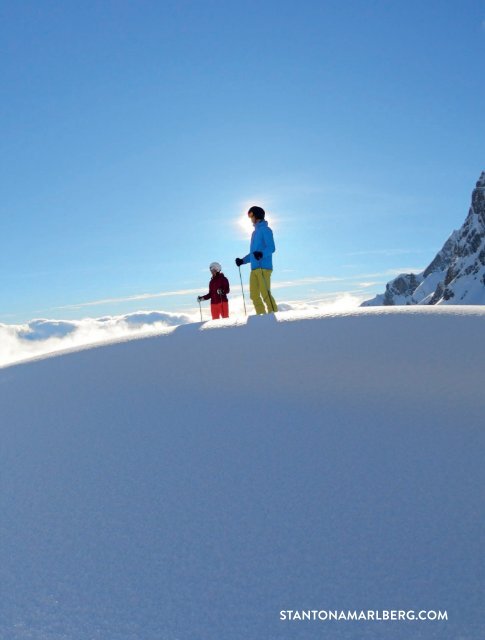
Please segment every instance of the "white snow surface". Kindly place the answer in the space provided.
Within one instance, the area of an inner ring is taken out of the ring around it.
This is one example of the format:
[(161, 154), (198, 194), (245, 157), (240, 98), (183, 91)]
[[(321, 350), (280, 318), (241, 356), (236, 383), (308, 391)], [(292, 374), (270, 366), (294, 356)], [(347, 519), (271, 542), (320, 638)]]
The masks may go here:
[[(327, 638), (338, 639), (483, 639), (483, 488), (485, 484), (484, 445), (485, 310), (477, 307), (362, 308), (348, 313), (289, 313), (180, 326), (166, 334), (71, 352), (0, 369), (0, 560), (1, 566), (0, 635), (1, 640), (271, 640)], [(448, 622), (361, 622), (281, 621), (280, 610), (447, 610)]]

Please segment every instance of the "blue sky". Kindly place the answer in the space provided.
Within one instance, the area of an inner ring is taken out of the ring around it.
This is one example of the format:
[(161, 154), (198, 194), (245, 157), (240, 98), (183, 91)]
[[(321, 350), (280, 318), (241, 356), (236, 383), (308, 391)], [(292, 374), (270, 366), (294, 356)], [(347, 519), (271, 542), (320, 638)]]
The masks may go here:
[(248, 235), (239, 223), (251, 203), (266, 207), (277, 245), (273, 280), (280, 285), (276, 300), (310, 300), (350, 292), (372, 298), (396, 272), (424, 268), (449, 235), (465, 219), (474, 185), (484, 167), (485, 94), (483, 71), (485, 40), (485, 3), (481, 1), (257, 1), (0, 1), (0, 169), (2, 237), (0, 289), (0, 322), (17, 323), (40, 317), (64, 319), (127, 313), (138, 309), (193, 310), (196, 292), (206, 292), (211, 260), (220, 260), (236, 294), (240, 286), (234, 258), (247, 253)]

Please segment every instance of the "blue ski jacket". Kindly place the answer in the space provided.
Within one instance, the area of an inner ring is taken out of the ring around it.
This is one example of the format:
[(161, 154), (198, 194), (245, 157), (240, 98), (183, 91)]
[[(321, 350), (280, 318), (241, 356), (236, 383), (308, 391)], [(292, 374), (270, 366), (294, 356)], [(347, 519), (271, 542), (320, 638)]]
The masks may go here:
[[(251, 237), (250, 249), (250, 253), (243, 258), (243, 263), (245, 264), (250, 263), (252, 271), (260, 268), (273, 270), (272, 259), (272, 255), (275, 251), (275, 245), (272, 231), (265, 220), (261, 220), (256, 224)], [(263, 253), (262, 258), (258, 261), (254, 256), (254, 251), (259, 251)]]

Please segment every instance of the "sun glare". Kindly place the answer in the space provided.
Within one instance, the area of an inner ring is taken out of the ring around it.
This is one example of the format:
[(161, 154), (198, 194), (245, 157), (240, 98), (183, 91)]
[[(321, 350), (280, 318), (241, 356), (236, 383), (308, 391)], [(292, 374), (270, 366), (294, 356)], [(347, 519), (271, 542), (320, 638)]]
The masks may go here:
[[(250, 237), (252, 233), (254, 228), (250, 218), (248, 217), (247, 213), (249, 208), (252, 204), (246, 204), (241, 212), (238, 216), (236, 221), (236, 225), (239, 232), (243, 237), (248, 238)], [(274, 230), (278, 225), (278, 221), (276, 217), (262, 205), (266, 212), (266, 218), (270, 226)], [(250, 202), (254, 204), (253, 200)]]
[(247, 210), (238, 216), (237, 221), (237, 227), (241, 234), (245, 237), (250, 237), (253, 230), (253, 226), (251, 221), (247, 214)]

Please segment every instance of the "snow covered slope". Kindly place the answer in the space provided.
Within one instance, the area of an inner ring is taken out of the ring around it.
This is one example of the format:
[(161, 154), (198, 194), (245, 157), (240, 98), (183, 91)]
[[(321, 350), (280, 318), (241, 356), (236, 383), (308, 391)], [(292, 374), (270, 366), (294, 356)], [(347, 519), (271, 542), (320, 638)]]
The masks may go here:
[(385, 293), (363, 303), (362, 306), (426, 304), (485, 304), (485, 172), (482, 173), (472, 194), (472, 202), (466, 219), (460, 230), (453, 232), (428, 267), (419, 274), (402, 274), (387, 284)]
[[(481, 640), (485, 635), (483, 615), (483, 525), (485, 374), (484, 309), (464, 307), (374, 308), (313, 318), (281, 313), (271, 317), (251, 317), (245, 325), (231, 321), (184, 325), (165, 335), (61, 355), (0, 369), (0, 564), (1, 568), (0, 637), (4, 640), (273, 640), (328, 637), (334, 639), (444, 639)], [(446, 610), (449, 621), (340, 622), (281, 620), (280, 610)]]

